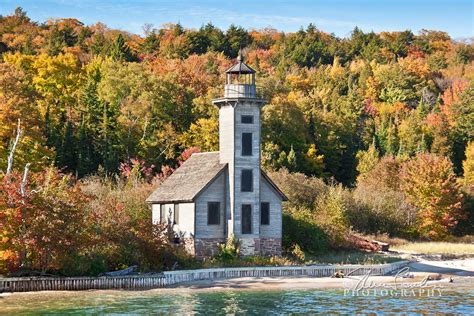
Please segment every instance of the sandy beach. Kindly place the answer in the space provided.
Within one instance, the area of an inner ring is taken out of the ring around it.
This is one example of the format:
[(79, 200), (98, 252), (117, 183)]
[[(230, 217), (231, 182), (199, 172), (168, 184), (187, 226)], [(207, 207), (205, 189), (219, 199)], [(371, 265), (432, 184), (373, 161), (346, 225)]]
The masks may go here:
[[(181, 283), (171, 287), (148, 290), (144, 290), (140, 292), (178, 292), (191, 290), (204, 291), (216, 291), (232, 289), (237, 290), (296, 290), (300, 289), (304, 290), (309, 289), (321, 290), (326, 289), (346, 289), (361, 281), (364, 277), (373, 284), (386, 284), (391, 285), (403, 283), (406, 284), (411, 283), (413, 284), (423, 282), (426, 278), (436, 279), (428, 281), (429, 284), (439, 284), (445, 287), (467, 287), (472, 288), (474, 283), (474, 258), (466, 259), (443, 260), (419, 259), (410, 263), (407, 272), (411, 277), (406, 278), (396, 274), (383, 276), (350, 276), (342, 278), (338, 278), (324, 277), (320, 278), (303, 276), (304, 277), (249, 277), (226, 279), (204, 280)], [(30, 295), (36, 293), (48, 293), (53, 296), (55, 292), (66, 294), (75, 292), (61, 291), (49, 291), (46, 292), (6, 293), (0, 294), (0, 298), (13, 295)], [(125, 292), (121, 290), (91, 290), (86, 292)]]
[[(233, 289), (265, 290), (274, 289), (343, 289), (360, 281), (364, 276), (350, 276), (343, 278), (335, 278), (325, 277), (321, 278), (305, 277), (254, 277), (227, 279), (205, 280), (183, 283), (172, 287), (178, 289), (214, 290)], [(432, 284), (437, 283), (453, 287), (470, 285), (474, 284), (474, 258), (466, 259), (444, 260), (434, 260), (420, 259), (409, 264), (407, 273), (412, 277), (406, 278), (401, 277), (396, 274), (387, 276), (368, 276), (369, 281), (378, 284), (413, 283), (421, 283), (425, 278), (438, 280), (431, 280), (427, 282)]]

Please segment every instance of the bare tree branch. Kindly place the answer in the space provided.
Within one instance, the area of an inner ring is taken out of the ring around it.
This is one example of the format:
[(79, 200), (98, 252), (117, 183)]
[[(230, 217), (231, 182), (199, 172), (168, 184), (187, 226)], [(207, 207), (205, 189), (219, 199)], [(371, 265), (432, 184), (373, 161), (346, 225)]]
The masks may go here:
[(18, 124), (16, 137), (9, 155), (8, 157), (7, 168), (6, 173), (7, 175), (11, 173), (13, 168), (13, 164), (14, 154), (16, 150), (16, 148), (18, 144), (22, 133), (21, 125), (21, 121), (22, 120), (18, 119)]
[(26, 193), (26, 189), (28, 177), (29, 168), (31, 164), (29, 163), (28, 162), (25, 166), (23, 177), (20, 188), (20, 192), (23, 197), (25, 197)]

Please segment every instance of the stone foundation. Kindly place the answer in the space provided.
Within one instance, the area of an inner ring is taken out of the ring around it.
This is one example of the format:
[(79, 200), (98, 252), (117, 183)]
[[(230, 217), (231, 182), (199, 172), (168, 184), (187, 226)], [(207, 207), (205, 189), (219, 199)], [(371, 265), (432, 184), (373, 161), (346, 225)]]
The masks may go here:
[(225, 243), (225, 239), (221, 238), (206, 238), (198, 239), (196, 238), (194, 242), (195, 255), (197, 258), (210, 257), (211, 257), (217, 254), (219, 248), (219, 244)]
[(240, 248), (240, 254), (243, 256), (250, 256), (256, 254), (258, 254), (258, 239), (248, 238), (240, 238), (241, 245)]
[[(282, 252), (282, 243), (280, 238), (259, 238), (261, 239), (256, 239), (256, 244), (258, 244), (258, 252), (263, 256), (281, 256)], [(257, 251), (257, 246), (256, 249)]]
[[(240, 253), (243, 256), (259, 255), (266, 256), (281, 256), (282, 252), (281, 238), (241, 238), (240, 240), (241, 244)], [(203, 238), (199, 239), (187, 238), (183, 238), (182, 241), (187, 252), (201, 259), (205, 257), (213, 257), (218, 253), (219, 245), (227, 241), (223, 238)]]

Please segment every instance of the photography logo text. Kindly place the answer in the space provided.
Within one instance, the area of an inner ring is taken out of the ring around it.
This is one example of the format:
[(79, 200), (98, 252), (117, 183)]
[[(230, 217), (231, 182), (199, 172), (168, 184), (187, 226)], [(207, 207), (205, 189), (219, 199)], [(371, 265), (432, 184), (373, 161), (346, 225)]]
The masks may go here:
[(344, 296), (377, 296), (386, 297), (390, 296), (397, 297), (438, 297), (442, 296), (442, 288), (438, 282), (434, 283), (429, 281), (429, 276), (424, 277), (421, 281), (411, 282), (403, 281), (406, 279), (411, 278), (414, 276), (409, 274), (409, 268), (407, 267), (398, 271), (392, 280), (380, 282), (373, 276), (372, 276), (370, 271), (366, 274), (356, 279), (344, 279)]

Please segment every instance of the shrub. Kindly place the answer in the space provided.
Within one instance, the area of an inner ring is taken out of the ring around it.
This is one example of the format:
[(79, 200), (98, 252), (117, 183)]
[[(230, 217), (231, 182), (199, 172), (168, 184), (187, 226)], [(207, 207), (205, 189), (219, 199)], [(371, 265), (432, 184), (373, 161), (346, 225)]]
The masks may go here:
[(405, 201), (405, 197), (402, 192), (393, 190), (382, 186), (375, 188), (360, 183), (354, 191), (354, 199), (359, 207), (356, 211), (350, 213), (351, 223), (356, 230), (368, 233), (387, 233), (391, 235), (399, 235), (414, 224), (415, 216), (415, 209)]
[[(125, 179), (100, 179), (96, 177), (91, 177), (82, 181), (82, 189), (93, 197), (87, 205), (86, 209), (91, 215), (89, 225), (93, 233), (91, 237), (92, 241), (84, 256), (100, 259), (94, 270), (105, 266), (106, 271), (121, 269), (133, 265), (137, 265), (141, 271), (152, 271), (167, 270), (181, 266), (187, 266), (192, 264), (190, 256), (186, 254), (182, 247), (174, 245), (172, 241), (174, 234), (170, 226), (153, 224), (149, 207), (145, 201), (152, 189), (152, 185), (140, 178), (132, 177)], [(105, 261), (105, 265), (99, 263)]]
[(347, 216), (347, 206), (344, 197), (344, 190), (341, 185), (331, 186), (326, 192), (318, 196), (315, 206), (314, 218), (313, 221), (319, 225), (328, 237), (332, 248), (339, 248), (347, 246), (346, 241), (346, 236), (349, 232), (349, 224)]
[(221, 260), (219, 261), (226, 262), (231, 261), (239, 257), (240, 253), (240, 251), (241, 243), (239, 239), (236, 239), (234, 235), (231, 235), (231, 236), (227, 238), (226, 243), (224, 244), (219, 245), (219, 250), (216, 256), (216, 259)]
[(289, 211), (285, 211), (283, 215), (283, 247), (287, 252), (291, 252), (295, 245), (297, 245), (304, 251), (313, 254), (323, 252), (328, 249), (328, 238), (324, 231), (314, 223), (309, 210), (300, 208), (298, 209), (290, 209)]
[(322, 180), (315, 177), (309, 177), (301, 173), (290, 173), (285, 169), (281, 169), (278, 171), (269, 173), (270, 177), (287, 196), (289, 200), (288, 204), (294, 206), (311, 208), (319, 195), (327, 190), (327, 186)]
[(415, 223), (416, 215), (415, 208), (406, 201), (404, 193), (400, 189), (399, 173), (400, 169), (400, 162), (396, 159), (392, 157), (386, 156), (379, 161), (372, 170), (366, 173), (364, 177), (359, 177), (357, 185), (353, 192), (354, 205), (358, 207), (352, 207), (349, 211), (349, 218), (355, 230), (367, 233), (387, 233), (391, 235), (398, 235), (406, 233)]
[(298, 244), (294, 244), (292, 248), (290, 250), (290, 255), (294, 258), (300, 262), (304, 262), (305, 260), (305, 254), (304, 252)]

